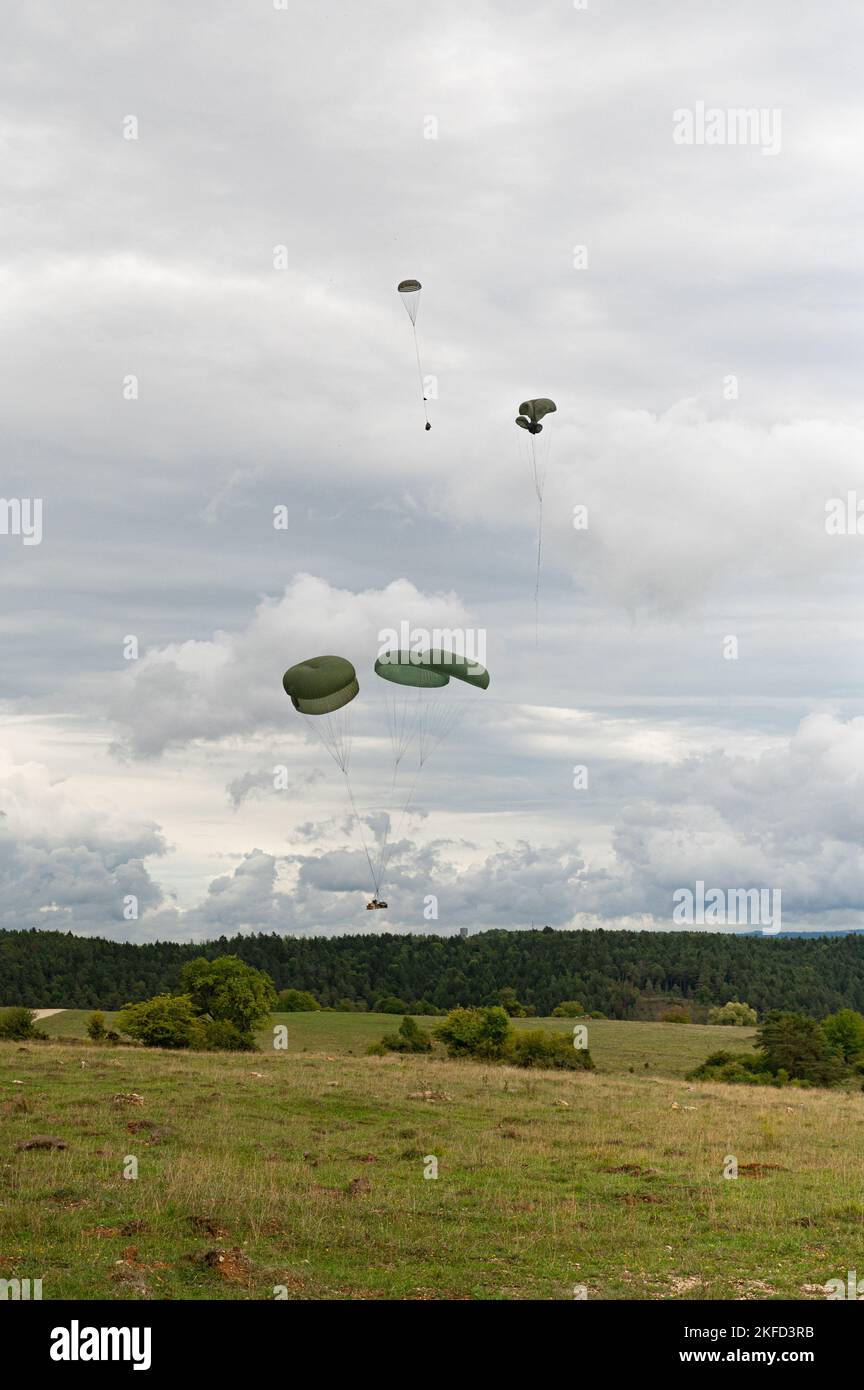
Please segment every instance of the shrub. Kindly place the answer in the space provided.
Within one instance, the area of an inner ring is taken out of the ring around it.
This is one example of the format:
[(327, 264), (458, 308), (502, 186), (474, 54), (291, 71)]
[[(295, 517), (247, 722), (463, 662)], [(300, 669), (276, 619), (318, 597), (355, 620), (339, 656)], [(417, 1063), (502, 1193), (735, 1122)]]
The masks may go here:
[(408, 1003), (395, 996), (387, 996), (379, 999), (374, 1005), (373, 1012), (389, 1014), (399, 1014), (404, 1015), (408, 1013)]
[(520, 1002), (513, 987), (507, 986), (498, 991), (497, 995), (492, 996), (494, 1002), (502, 1007), (510, 1017), (523, 1017), (528, 1016), (529, 1008)]
[(439, 1008), (428, 1000), (424, 998), (411, 1004), (409, 1011), (411, 1015), (420, 1016), (434, 1016), (441, 1015), (444, 1011)]
[(301, 990), (289, 988), (279, 992), (276, 998), (276, 1009), (282, 1012), (302, 1012), (321, 1011), (321, 1006), (311, 993)]
[(204, 1042), (204, 1027), (197, 1015), (190, 995), (163, 994), (143, 1002), (125, 1006), (118, 1015), (117, 1026), (119, 1031), (150, 1047), (176, 1049), (201, 1047)]
[(35, 1026), (35, 1012), (29, 1008), (16, 1006), (0, 1009), (0, 1038), (19, 1041), (26, 1040), (46, 1040), (48, 1035)]
[(562, 1001), (552, 1010), (552, 1017), (573, 1018), (582, 1016), (584, 1012), (582, 1004), (577, 1001)]
[(660, 1017), (660, 1021), (667, 1023), (688, 1024), (692, 1021), (689, 1011), (682, 1007), (677, 1007), (664, 1011)]
[(86, 1029), (88, 1036), (95, 1042), (102, 1042), (106, 1040), (107, 1036), (107, 1030), (105, 1022), (105, 1014), (101, 1011), (94, 1011), (88, 1017)]
[(704, 1063), (689, 1073), (687, 1079), (720, 1081), (729, 1083), (760, 1084), (771, 1084), (775, 1079), (766, 1067), (765, 1059), (755, 1054), (739, 1054), (724, 1050), (718, 1050), (708, 1056)]
[(486, 1060), (502, 1060), (512, 1033), (507, 1012), (500, 1005), (483, 1008), (458, 1008), (450, 1011), (442, 1022), (435, 1028), (435, 1036), (444, 1042), (449, 1056), (453, 1058), (470, 1056)]
[(381, 1046), (385, 1052), (414, 1053), (425, 1053), (432, 1050), (432, 1040), (428, 1033), (411, 1017), (406, 1015), (403, 1020), (397, 1033), (385, 1035), (381, 1040)]
[(527, 1068), (582, 1069), (590, 1070), (595, 1066), (588, 1050), (574, 1048), (571, 1035), (558, 1032), (546, 1032), (540, 1029), (516, 1032), (508, 1050), (508, 1058), (514, 1065)]
[(709, 1010), (708, 1017), (708, 1023), (713, 1024), (731, 1026), (754, 1026), (759, 1019), (756, 1012), (751, 1006), (733, 999), (720, 1007), (715, 1007)]
[(207, 1051), (258, 1051), (252, 1034), (242, 1032), (235, 1024), (228, 1020), (211, 1020), (202, 1020), (202, 1037), (200, 1045)]

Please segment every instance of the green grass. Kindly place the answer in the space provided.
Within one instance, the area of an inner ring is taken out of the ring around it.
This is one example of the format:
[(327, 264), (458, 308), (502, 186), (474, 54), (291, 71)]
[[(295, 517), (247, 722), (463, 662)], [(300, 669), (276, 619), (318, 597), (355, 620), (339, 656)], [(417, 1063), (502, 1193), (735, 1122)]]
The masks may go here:
[[(751, 1051), (755, 1030), (716, 1026), (588, 1020), (588, 1044), (599, 1072), (628, 1072), (629, 1068), (652, 1075), (684, 1076), (714, 1051), (722, 1047), (736, 1051)], [(289, 1051), (363, 1056), (369, 1044), (398, 1029), (400, 1016), (370, 1013), (322, 1013), (274, 1013), (267, 1026), (258, 1032), (259, 1047), (271, 1048), (274, 1025), (283, 1024), (288, 1030)], [(38, 1026), (53, 1038), (85, 1038), (89, 1010), (68, 1010), (41, 1021)], [(550, 1019), (514, 1019), (516, 1028), (555, 1030), (571, 1033), (574, 1020)], [(434, 1028), (435, 1018), (421, 1018), (417, 1021), (426, 1028)], [(107, 1027), (117, 1015), (106, 1014)]]
[[(721, 1042), (740, 1046), (741, 1030), (653, 1024), (590, 1023), (589, 1041), (601, 1068), (595, 1073), (531, 1072), (430, 1058), (349, 1056), (395, 1021), (371, 1015), (287, 1015), (289, 1049), (248, 1055), (171, 1053), (64, 1043), (0, 1044), (0, 1278), (43, 1278), (43, 1298), (270, 1299), (281, 1285), (291, 1299), (569, 1299), (583, 1282), (593, 1299), (821, 1298), (820, 1286), (859, 1264), (864, 1225), (860, 1159), (864, 1137), (863, 1093), (690, 1084), (675, 1075)], [(36, 1135), (59, 1136), (65, 1150), (20, 1150), (18, 1144)], [(729, 1154), (740, 1164), (737, 1181), (721, 1176)], [(424, 1180), (424, 1159), (438, 1158), (438, 1180)], [(138, 1163), (137, 1181), (122, 1177), (131, 1155)], [(153, 1130), (128, 1128), (143, 1121), (165, 1130), (153, 1143)], [(113, 1098), (132, 1092), (142, 1095), (142, 1106)], [(635, 1059), (652, 1064), (630, 1074)]]

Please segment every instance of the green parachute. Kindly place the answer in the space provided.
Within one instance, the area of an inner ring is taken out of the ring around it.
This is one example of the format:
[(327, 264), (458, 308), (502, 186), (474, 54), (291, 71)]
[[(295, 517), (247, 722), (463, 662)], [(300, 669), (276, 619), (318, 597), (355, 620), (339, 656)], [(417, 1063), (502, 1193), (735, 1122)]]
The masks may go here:
[(535, 642), (539, 644), (539, 602), (543, 521), (543, 495), (548, 458), (548, 439), (539, 442), (537, 438), (543, 431), (542, 418), (557, 411), (556, 403), (549, 398), (537, 398), (522, 401), (515, 422), (520, 428), (528, 433), (527, 456), (538, 506), (537, 551), (535, 589)]
[(426, 431), (431, 430), (426, 403), (425, 385), (417, 334), (416, 321), (420, 305), (421, 283), (415, 279), (405, 279), (398, 284), (397, 289), (411, 321), (413, 338), (422, 398)]
[(283, 675), (283, 686), (298, 711), (307, 714), (326, 714), (334, 712), (346, 705), (358, 694), (359, 687), (353, 665), (345, 658), (330, 655), (311, 658), (292, 667)]

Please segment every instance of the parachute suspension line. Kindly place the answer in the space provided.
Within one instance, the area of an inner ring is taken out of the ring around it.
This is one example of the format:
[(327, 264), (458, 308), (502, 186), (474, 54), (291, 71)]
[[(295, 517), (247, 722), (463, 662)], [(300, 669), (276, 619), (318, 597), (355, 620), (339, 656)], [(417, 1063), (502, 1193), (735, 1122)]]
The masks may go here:
[(373, 886), (374, 898), (378, 898), (380, 883), (380, 875), (376, 876), (375, 870), (363, 830), (363, 823), (356, 806), (347, 767), (342, 769), (345, 777), (345, 785), (351, 809), (359, 830), (361, 841), (369, 868)]
[(539, 601), (540, 591), (543, 521), (543, 505), (542, 482), (540, 487), (536, 488), (538, 500), (537, 556), (534, 600), (535, 612), (535, 647), (539, 647)]
[(303, 713), (304, 721), (315, 733), (343, 775), (347, 794), (353, 817), (357, 824), (373, 884), (374, 894), (378, 896), (378, 885), (372, 860), (363, 831), (363, 823), (356, 806), (348, 770), (352, 743), (350, 727), (350, 714), (346, 706), (337, 711), (323, 715), (310, 716)]
[(546, 470), (541, 445), (541, 453), (538, 461), (537, 436), (529, 433), (528, 450), (533, 484), (537, 501), (537, 553), (534, 597), (535, 617), (535, 646), (539, 646), (539, 602), (541, 575), (543, 521), (543, 497)]
[(419, 763), (421, 770), (432, 753), (436, 750), (462, 717), (469, 702), (465, 700), (448, 699), (444, 701), (439, 698), (426, 701), (422, 707), (418, 719), (418, 735)]
[[(388, 844), (389, 830), (385, 832), (378, 872), (379, 888), (382, 884), (393, 846), (398, 841), (404, 821), (413, 803), (419, 776), (429, 758), (461, 719), (469, 705), (470, 700), (441, 700), (440, 696), (429, 700), (419, 700), (415, 723), (418, 748), (418, 764), (406, 798), (401, 810), (392, 840)], [(417, 687), (418, 698), (424, 687)]]
[(352, 743), (350, 717), (347, 707), (342, 707), (337, 712), (313, 716), (303, 714), (304, 722), (315, 734), (340, 770), (347, 775)]
[(385, 709), (393, 753), (394, 763), (391, 790), (395, 789), (396, 780), (400, 764), (412, 740), (417, 721), (417, 711), (411, 710), (407, 694), (392, 692), (388, 690), (385, 694)]
[(422, 764), (418, 765), (404, 804), (402, 808), (393, 839), (388, 844), (389, 828), (385, 831), (382, 846), (382, 850), (379, 862), (378, 881), (376, 888), (376, 897), (384, 881), (384, 877), (394, 845), (398, 840), (404, 820), (413, 799)]
[(412, 328), (421, 394), (426, 427), (429, 427), (429, 421), (423, 371), (421, 361), (415, 321), (412, 317)]

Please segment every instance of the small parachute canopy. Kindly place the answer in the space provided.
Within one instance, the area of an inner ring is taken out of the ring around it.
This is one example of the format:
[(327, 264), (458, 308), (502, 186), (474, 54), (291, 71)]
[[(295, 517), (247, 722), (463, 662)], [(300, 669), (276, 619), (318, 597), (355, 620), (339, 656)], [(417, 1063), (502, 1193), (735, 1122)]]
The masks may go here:
[(398, 284), (397, 288), (413, 325), (416, 321), (420, 301), (421, 283), (415, 279), (405, 279)]
[(520, 428), (528, 430), (531, 434), (539, 434), (543, 428), (540, 422), (544, 416), (557, 410), (555, 402), (548, 398), (536, 398), (538, 399), (524, 401), (519, 408), (519, 414), (515, 422)]
[(354, 666), (347, 659), (337, 656), (325, 655), (308, 659), (289, 668), (283, 676), (283, 686), (294, 706), (300, 713), (308, 715), (327, 715), (342, 708), (355, 698), (359, 690)]
[(479, 663), (459, 657), (441, 648), (425, 652), (403, 651), (393, 651), (385, 653), (375, 661), (375, 672), (383, 678), (401, 685), (432, 688), (444, 686), (453, 677), (482, 689), (487, 689), (490, 680), (489, 673)]

